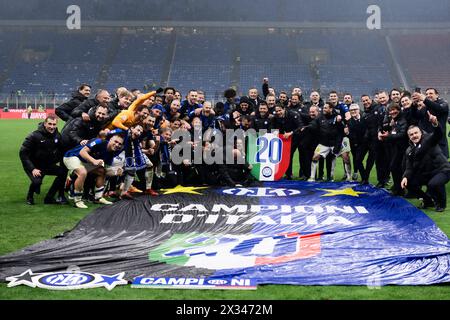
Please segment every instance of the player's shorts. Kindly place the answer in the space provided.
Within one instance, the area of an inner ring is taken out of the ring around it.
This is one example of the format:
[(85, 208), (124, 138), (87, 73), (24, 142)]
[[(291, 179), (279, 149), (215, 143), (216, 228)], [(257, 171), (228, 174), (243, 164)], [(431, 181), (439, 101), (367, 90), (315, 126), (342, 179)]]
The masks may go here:
[(141, 153), (142, 154), (138, 157), (129, 157), (125, 158), (125, 171), (133, 171), (140, 170), (144, 168), (153, 167), (153, 163), (150, 160), (145, 154)]
[(340, 155), (341, 155), (346, 152), (350, 152), (351, 151), (350, 142), (348, 137), (344, 137), (342, 142), (342, 146), (340, 151), (339, 154)]
[(119, 169), (123, 169), (123, 168), (125, 161), (125, 151), (124, 151), (120, 153), (120, 154), (113, 158), (112, 164), (106, 168), (106, 175), (109, 176), (116, 176)]
[(90, 163), (82, 162), (78, 157), (74, 156), (72, 157), (64, 157), (63, 160), (64, 165), (66, 166), (68, 170), (70, 175), (72, 174), (74, 170), (84, 167), (88, 173), (89, 172), (90, 172), (100, 167), (101, 166), (96, 166)]
[(327, 157), (329, 153), (333, 153), (333, 151), (334, 147), (325, 146), (320, 144), (316, 147), (316, 148), (314, 152), (315, 154), (319, 154), (321, 157), (325, 158)]

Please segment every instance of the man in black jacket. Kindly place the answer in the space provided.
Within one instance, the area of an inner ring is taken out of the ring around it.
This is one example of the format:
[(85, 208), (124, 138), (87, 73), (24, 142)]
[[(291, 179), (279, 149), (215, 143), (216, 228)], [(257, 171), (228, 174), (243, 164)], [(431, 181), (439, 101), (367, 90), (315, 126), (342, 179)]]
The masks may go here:
[(347, 124), (347, 129), (343, 130), (348, 131), (348, 135), (350, 143), (351, 152), (353, 157), (354, 173), (359, 172), (361, 176), (361, 184), (368, 184), (369, 175), (367, 171), (364, 167), (363, 162), (365, 151), (368, 150), (367, 133), (367, 125), (364, 118), (360, 114), (360, 110), (359, 105), (355, 103), (350, 105), (349, 110), (351, 117)]
[[(284, 134), (284, 138), (287, 139), (291, 136), (300, 131), (303, 126), (302, 121), (300, 115), (296, 112), (278, 103), (275, 107), (275, 115), (272, 119), (272, 129), (278, 129), (280, 134)], [(290, 160), (290, 164), (286, 172), (286, 177), (288, 180), (292, 180), (292, 163), (293, 151), (291, 150)], [(292, 145), (292, 139), (291, 141), (291, 147)]]
[(66, 122), (73, 118), (71, 115), (72, 111), (86, 100), (89, 96), (91, 92), (91, 86), (87, 84), (83, 84), (79, 86), (78, 90), (72, 93), (72, 97), (69, 101), (65, 102), (56, 108), (55, 111), (56, 115), (61, 119)]
[[(443, 212), (446, 206), (446, 194), (445, 185), (450, 179), (450, 165), (443, 153), (438, 144), (444, 134), (437, 117), (428, 112), (429, 120), (432, 125), (433, 130), (430, 134), (422, 131), (418, 126), (410, 126), (407, 131), (410, 145), (406, 151), (406, 167), (401, 184), (401, 188), (406, 188), (418, 197), (423, 199), (423, 202), (419, 208), (424, 208), (432, 206), (434, 201), (435, 208), (437, 212)], [(422, 185), (427, 185), (427, 193), (421, 190)]]
[(419, 127), (427, 132), (431, 132), (433, 131), (432, 127), (428, 121), (427, 111), (429, 111), (432, 115), (436, 116), (439, 123), (443, 131), (443, 135), (439, 141), (439, 145), (443, 153), (447, 158), (449, 157), (448, 144), (446, 132), (446, 124), (449, 113), (448, 103), (444, 100), (440, 98), (438, 91), (434, 88), (427, 88), (425, 95), (417, 92), (412, 95), (413, 101), (417, 103), (421, 101), (425, 104), (426, 108), (422, 108), (421, 110), (414, 109), (417, 111), (416, 115), (419, 119)]
[[(72, 111), (71, 116), (74, 118), (82, 117), (84, 121), (90, 121), (90, 118), (88, 112), (90, 109), (99, 105), (106, 107), (109, 109), (108, 104), (110, 102), (111, 98), (108, 91), (100, 88), (94, 98), (86, 100)], [(108, 112), (111, 113), (112, 109)]]
[[(363, 148), (362, 157), (364, 158), (368, 151), (369, 155), (366, 161), (366, 176), (368, 178), (375, 162), (377, 166), (377, 178), (378, 182), (377, 187), (383, 187), (386, 185), (387, 181), (386, 175), (383, 175), (383, 166), (387, 167), (387, 164), (382, 162), (386, 161), (384, 154), (384, 150), (381, 146), (381, 141), (378, 140), (378, 129), (382, 122), (386, 113), (382, 106), (373, 102), (369, 95), (365, 94), (361, 96), (361, 101), (364, 107), (364, 112), (362, 117), (367, 127), (366, 135), (367, 139), (367, 144)], [(387, 102), (387, 95), (385, 92), (382, 99)]]
[(73, 119), (65, 125), (61, 133), (64, 150), (65, 151), (69, 150), (81, 144), (82, 145), (86, 144), (90, 139), (97, 137), (97, 136), (104, 126), (108, 118), (108, 108), (101, 106), (97, 106), (88, 112), (89, 121), (86, 121), (82, 118), (77, 118)]
[(328, 180), (333, 182), (334, 176), (334, 170), (337, 156), (339, 155), (342, 145), (342, 141), (344, 133), (344, 128), (342, 116), (334, 114), (331, 102), (327, 101), (324, 106), (322, 114), (311, 122), (312, 123), (303, 130), (311, 130), (317, 134), (319, 139), (319, 143), (314, 152), (311, 167), (311, 174), (308, 181), (315, 181), (316, 169), (320, 158), (326, 158), (331, 153), (332, 157), (331, 168), (327, 168)]
[(383, 121), (382, 125), (379, 129), (378, 136), (379, 140), (383, 142), (386, 150), (386, 157), (385, 161), (387, 161), (389, 171), (392, 175), (393, 181), (393, 186), (391, 190), (393, 195), (404, 195), (400, 185), (402, 177), (402, 163), (404, 155), (408, 145), (407, 130), (407, 122), (401, 112), (401, 106), (393, 101), (388, 108), (388, 112)]
[[(62, 159), (62, 141), (61, 136), (57, 129), (57, 118), (53, 115), (49, 115), (44, 122), (40, 124), (38, 129), (27, 136), (21, 147), (19, 154), (24, 169), (31, 181), (27, 197), (27, 204), (34, 205), (34, 193), (39, 194), (41, 185), (45, 175), (54, 175), (56, 177), (47, 194), (44, 200), (44, 204), (64, 204), (68, 202), (64, 195), (64, 184), (67, 172), (64, 166), (57, 165)], [(55, 200), (56, 191), (59, 194), (58, 200)]]

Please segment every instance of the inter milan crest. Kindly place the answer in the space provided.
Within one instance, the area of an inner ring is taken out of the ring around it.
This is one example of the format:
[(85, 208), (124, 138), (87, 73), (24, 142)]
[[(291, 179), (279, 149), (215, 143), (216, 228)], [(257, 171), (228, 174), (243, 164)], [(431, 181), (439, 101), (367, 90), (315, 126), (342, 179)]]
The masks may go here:
[(35, 287), (53, 290), (68, 290), (104, 287), (109, 290), (111, 290), (118, 285), (125, 285), (129, 282), (123, 278), (125, 274), (124, 272), (111, 276), (99, 274), (95, 274), (84, 272), (65, 272), (43, 273), (34, 273), (29, 269), (19, 275), (6, 278), (8, 282), (8, 287), (14, 287), (20, 285), (24, 285), (35, 288)]

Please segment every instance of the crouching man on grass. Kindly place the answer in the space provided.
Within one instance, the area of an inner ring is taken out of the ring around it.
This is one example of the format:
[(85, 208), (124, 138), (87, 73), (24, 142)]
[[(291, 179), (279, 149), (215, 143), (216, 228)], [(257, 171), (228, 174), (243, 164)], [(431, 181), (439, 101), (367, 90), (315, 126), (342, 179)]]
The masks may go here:
[(121, 135), (112, 135), (109, 139), (103, 140), (98, 138), (90, 140), (85, 146), (78, 146), (66, 152), (63, 161), (69, 171), (69, 176), (73, 171), (77, 177), (74, 183), (74, 205), (78, 208), (88, 208), (82, 200), (83, 188), (84, 182), (88, 173), (96, 175), (95, 194), (95, 203), (104, 204), (110, 204), (113, 203), (103, 198), (104, 185), (105, 181), (105, 165), (110, 166), (115, 156), (116, 156), (122, 152), (124, 139)]

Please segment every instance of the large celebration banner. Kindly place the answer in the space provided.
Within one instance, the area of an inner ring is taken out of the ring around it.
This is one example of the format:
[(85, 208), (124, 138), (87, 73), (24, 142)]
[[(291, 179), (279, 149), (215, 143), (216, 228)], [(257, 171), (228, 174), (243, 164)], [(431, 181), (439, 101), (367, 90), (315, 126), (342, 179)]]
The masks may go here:
[(147, 277), (154, 280), (164, 277), (193, 278), (249, 279), (256, 284), (330, 285), (420, 285), (450, 282), (450, 246), (448, 237), (422, 212), (400, 197), (393, 197), (386, 191), (353, 183), (313, 183), (294, 181), (262, 182), (257, 186), (242, 188), (178, 187), (162, 191), (162, 195), (157, 197), (141, 196), (133, 200), (125, 200), (96, 210), (85, 218), (72, 230), (59, 237), (39, 243), (14, 253), (0, 257), (0, 277), (2, 281), (17, 275), (42, 274), (38, 278), (53, 283), (58, 279), (47, 274), (76, 267), (84, 273), (86, 278), (110, 279), (106, 274), (130, 281)]
[(267, 133), (263, 135), (248, 135), (246, 159), (248, 163), (252, 165), (251, 174), (259, 181), (276, 181), (281, 179), (289, 166), (290, 159), (292, 135), (288, 138), (284, 138), (284, 134), (274, 133)]

